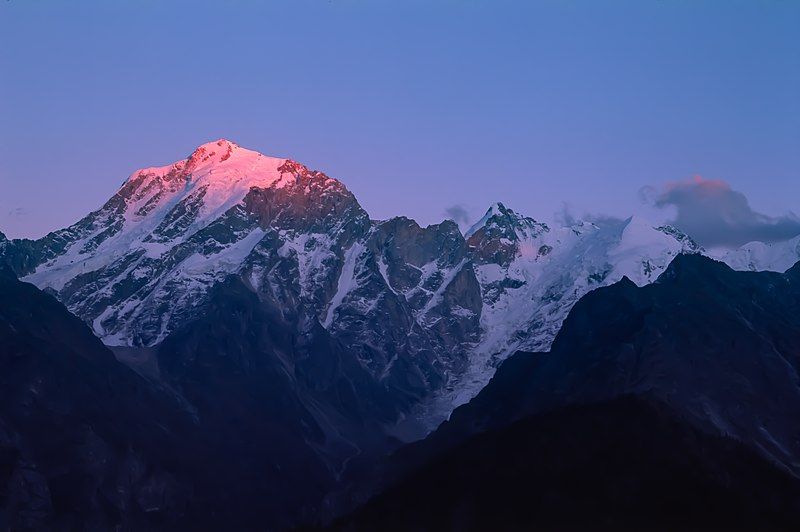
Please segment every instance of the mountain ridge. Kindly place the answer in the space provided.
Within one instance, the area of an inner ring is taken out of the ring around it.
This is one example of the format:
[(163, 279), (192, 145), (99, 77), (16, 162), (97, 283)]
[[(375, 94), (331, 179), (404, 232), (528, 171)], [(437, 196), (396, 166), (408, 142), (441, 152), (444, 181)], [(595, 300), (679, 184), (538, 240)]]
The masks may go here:
[(334, 525), (336, 529), (367, 530), (382, 520), (403, 529), (447, 527), (462, 521), (465, 529), (487, 527), (492, 518), (510, 529), (584, 527), (596, 522), (614, 529), (669, 523), (716, 528), (731, 517), (730, 504), (738, 505), (731, 524), (791, 529), (800, 519), (800, 450), (796, 420), (800, 412), (800, 351), (800, 262), (784, 273), (735, 271), (725, 264), (695, 253), (677, 256), (655, 282), (641, 287), (627, 278), (588, 293), (572, 308), (549, 353), (518, 352), (507, 359), (477, 396), (459, 408), (427, 438), (399, 449), (379, 469), (361, 473), (350, 496), (359, 502), (376, 493), (374, 499)]
[[(626, 276), (640, 285), (652, 282), (678, 253), (705, 253), (689, 236), (670, 226), (655, 226), (637, 217), (599, 222), (573, 221), (567, 227), (540, 222), (496, 203), (464, 235), (451, 220), (423, 227), (405, 217), (373, 221), (343, 183), (288, 159), (266, 157), (224, 139), (200, 145), (190, 156), (174, 164), (136, 170), (108, 202), (73, 225), (34, 241), (0, 239), (0, 256), (19, 276), (56, 295), (109, 345), (142, 348), (156, 347), (174, 331), (200, 317), (198, 312), (212, 288), (234, 274), (303, 334), (299, 323), (315, 320), (352, 350), (376, 380), (406, 381), (401, 388), (412, 391), (413, 414), (430, 430), (484, 386), (499, 363), (516, 350), (547, 350), (574, 302), (588, 292)], [(768, 260), (746, 260), (749, 269), (766, 269)]]
[[(605, 360), (575, 365), (569, 377), (586, 380), (583, 389), (560, 377), (558, 363), (571, 364), (571, 359), (534, 355), (534, 361), (518, 353), (569, 350), (561, 336), (565, 326), (574, 329), (589, 306), (611, 294), (629, 303), (600, 312), (584, 323), (600, 323), (617, 314), (628, 320), (608, 327), (622, 336), (646, 319), (646, 296), (691, 271), (692, 258), (710, 254), (687, 235), (672, 226), (656, 226), (638, 217), (551, 224), (523, 215), (497, 202), (466, 234), (451, 220), (423, 227), (406, 216), (374, 221), (343, 183), (288, 159), (269, 158), (222, 140), (200, 146), (185, 161), (136, 171), (103, 206), (72, 225), (38, 240), (9, 240), (0, 232), (0, 265), (59, 300), (153, 388), (171, 398), (179, 415), (200, 424), (203, 449), (218, 447), (232, 451), (211, 475), (235, 483), (245, 492), (269, 494), (278, 527), (305, 521), (311, 516), (334, 515), (347, 505), (347, 484), (394, 449), (430, 434), (424, 445), (473, 437), (475, 430), (504, 430), (514, 415), (547, 398), (549, 408), (560, 408), (564, 390), (580, 388), (588, 401), (606, 400), (610, 388), (631, 391)], [(735, 418), (734, 430), (721, 398), (692, 397), (687, 413), (758, 445), (784, 467), (793, 468), (793, 441), (785, 426), (754, 427), (751, 416)], [(742, 269), (760, 269), (772, 261), (785, 262), (795, 251), (791, 242), (763, 252), (750, 245)], [(222, 498), (243, 523), (258, 519), (258, 511), (232, 493)], [(473, 420), (470, 416), (497, 390), (497, 382), (506, 382), (513, 394)], [(779, 292), (792, 293), (785, 284), (799, 271), (797, 265), (782, 276), (755, 274)], [(659, 367), (643, 369), (623, 356), (630, 380), (659, 374)], [(731, 291), (726, 280), (716, 294), (701, 284), (687, 298), (705, 294), (714, 301)], [(741, 290), (759, 294), (776, 309), (776, 319), (788, 322), (783, 303), (746, 286)], [(729, 268), (716, 262), (703, 276), (730, 280)], [(209, 498), (218, 484), (210, 478), (196, 478)], [(290, 481), (298, 473), (314, 485), (307, 489)], [(724, 374), (726, 369), (704, 360), (711, 374)], [(772, 403), (756, 405), (781, 420)], [(246, 473), (251, 466), (267, 474), (260, 480)], [(685, 365), (670, 366), (683, 379)], [(608, 372), (602, 379), (590, 373), (600, 368)], [(531, 389), (515, 389), (528, 377)], [(771, 390), (789, 389), (776, 381)], [(494, 416), (499, 425), (482, 425)], [(725, 316), (725, 307), (711, 314)], [(546, 386), (561, 382), (555, 392)], [(249, 454), (254, 445), (263, 453)]]

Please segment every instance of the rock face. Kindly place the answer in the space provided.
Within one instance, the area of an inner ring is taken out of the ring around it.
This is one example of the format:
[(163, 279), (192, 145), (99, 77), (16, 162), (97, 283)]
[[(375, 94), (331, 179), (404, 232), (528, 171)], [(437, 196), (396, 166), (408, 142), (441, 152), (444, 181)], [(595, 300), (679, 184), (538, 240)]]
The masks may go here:
[(584, 527), (598, 519), (613, 529), (671, 523), (705, 527), (727, 526), (794, 528), (800, 520), (800, 437), (796, 420), (800, 412), (800, 263), (785, 273), (740, 272), (700, 255), (680, 255), (654, 283), (640, 288), (627, 278), (585, 295), (570, 312), (549, 353), (518, 353), (504, 362), (489, 384), (425, 440), (400, 450), (383, 478), (406, 478), (341, 524), (348, 529), (369, 529), (379, 518), (400, 528), (486, 527), (494, 520), (501, 528)]

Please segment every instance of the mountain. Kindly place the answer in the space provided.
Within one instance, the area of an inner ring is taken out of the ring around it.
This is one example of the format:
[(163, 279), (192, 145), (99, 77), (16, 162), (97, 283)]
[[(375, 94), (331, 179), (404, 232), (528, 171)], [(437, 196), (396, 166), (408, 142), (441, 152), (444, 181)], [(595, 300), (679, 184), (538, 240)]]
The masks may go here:
[[(719, 432), (746, 442), (788, 470), (800, 473), (800, 439), (790, 418), (800, 412), (800, 386), (798, 380), (800, 333), (800, 264), (783, 273), (735, 271), (723, 263), (698, 255), (679, 255), (655, 283), (639, 287), (626, 278), (613, 285), (588, 293), (573, 309), (547, 355), (518, 353), (504, 364), (487, 387), (470, 403), (469, 409), (458, 409), (438, 432), (462, 435), (512, 422), (521, 416), (572, 404), (592, 403), (626, 394), (649, 394), (668, 404), (702, 428)], [(471, 408), (468, 422), (458, 421)]]
[(567, 227), (555, 227), (518, 214), (499, 203), (490, 208), (482, 219), (467, 232), (467, 241), (473, 257), (474, 268), (482, 290), (481, 335), (470, 356), (470, 367), (443, 405), (446, 413), (473, 397), (488, 381), (498, 363), (517, 350), (548, 350), (570, 308), (590, 290), (618, 281), (625, 276), (641, 286), (654, 281), (666, 268), (674, 257), (682, 253), (698, 253), (704, 250), (690, 238), (669, 225), (656, 227), (637, 217), (620, 220), (609, 219), (600, 224), (578, 221)]
[(126, 362), (151, 367), (150, 355), (174, 333), (202, 319), (213, 290), (235, 275), (281, 325), (308, 343), (338, 341), (385, 391), (384, 405), (394, 405), (381, 419), (400, 438), (418, 438), (437, 426), (455, 407), (469, 400), (488, 382), (498, 365), (515, 350), (547, 350), (570, 309), (585, 293), (627, 277), (640, 285), (652, 282), (677, 254), (704, 252), (689, 236), (669, 226), (654, 226), (639, 218), (547, 225), (496, 203), (464, 236), (451, 220), (423, 228), (405, 217), (373, 221), (341, 182), (288, 159), (266, 157), (224, 139), (200, 146), (184, 161), (134, 172), (106, 204), (73, 225), (36, 240), (0, 240), (0, 258), (22, 278), (55, 295)]
[(343, 345), (331, 337), (316, 321), (299, 324), (308, 329), (300, 336), (271, 305), (266, 305), (239, 277), (231, 276), (213, 288), (195, 320), (169, 335), (152, 353), (158, 373), (152, 381), (176, 393), (191, 410), (212, 453), (197, 467), (214, 480), (202, 501), (215, 511), (215, 516), (198, 510), (197, 521), (206, 521), (204, 528), (211, 528), (212, 517), (215, 528), (282, 529), (316, 517), (325, 496), (336, 487), (341, 473), (351, 458), (389, 445), (382, 425), (397, 416), (397, 395), (388, 393)]
[[(427, 328), (419, 323), (439, 315), (438, 298), (453, 298), (442, 283), (456, 266), (463, 267), (463, 257), (449, 257), (451, 240), (465, 247), (454, 223), (422, 229), (407, 219), (374, 224), (349, 191), (339, 182), (290, 160), (269, 158), (222, 140), (199, 147), (187, 159), (165, 167), (143, 169), (134, 173), (105, 205), (72, 226), (35, 241), (16, 241), (6, 255), (18, 274), (45, 290), (52, 291), (109, 346), (155, 347), (172, 333), (197, 318), (212, 289), (233, 273), (300, 334), (310, 321), (317, 321), (352, 349), (377, 380), (394, 381), (399, 393), (416, 399), (444, 379), (436, 365), (448, 357), (459, 337), (450, 328), (469, 328), (461, 323), (470, 319), (457, 317)], [(476, 294), (470, 294), (463, 307), (475, 306)], [(419, 247), (428, 242), (433, 252)], [(424, 274), (414, 264), (427, 267)]]
[[(497, 203), (464, 235), (452, 220), (424, 227), (405, 217), (372, 220), (342, 183), (292, 160), (268, 157), (222, 140), (200, 146), (184, 161), (134, 172), (108, 202), (73, 225), (36, 240), (10, 240), (0, 233), (0, 267), (7, 268), (7, 341), (1, 353), (12, 367), (20, 351), (34, 361), (21, 383), (33, 382), (39, 372), (56, 383), (47, 407), (27, 416), (27, 445), (8, 444), (50, 478), (72, 463), (74, 475), (94, 479), (75, 493), (81, 524), (98, 519), (101, 527), (151, 525), (156, 521), (189, 525), (284, 528), (337, 513), (348, 506), (348, 490), (404, 442), (423, 438), (449, 417), (420, 447), (427, 459), (486, 430), (505, 430), (510, 423), (580, 404), (613, 404), (598, 415), (619, 419), (615, 399), (626, 393), (639, 400), (643, 388), (653, 392), (642, 408), (655, 408), (663, 422), (682, 424), (669, 436), (707, 434), (708, 422), (742, 441), (745, 449), (794, 472), (796, 439), (785, 421), (797, 401), (791, 384), (777, 378), (782, 359), (761, 354), (793, 347), (793, 311), (791, 274), (759, 274), (771, 289), (703, 261), (692, 284), (675, 284), (673, 295), (660, 292), (705, 249), (671, 226), (655, 226), (637, 217), (547, 225)], [(635, 344), (718, 350), (729, 338), (691, 327), (707, 320), (705, 312), (735, 329), (734, 337), (727, 349), (743, 346), (727, 367), (714, 357), (653, 358), (654, 366), (641, 366), (628, 352)], [(139, 480), (119, 442), (132, 442), (138, 466), (162, 478), (158, 505), (145, 504), (135, 487), (119, 484), (107, 467)], [(611, 346), (577, 343), (622, 338), (641, 317), (629, 308), (665, 309), (666, 329), (646, 329), (650, 336)], [(48, 432), (69, 426), (58, 463), (28, 448), (46, 437), (34, 427), (41, 417)], [(121, 447), (95, 471), (82, 454), (101, 428)], [(790, 250), (747, 262), (747, 269), (774, 266), (791, 255)], [(108, 503), (89, 488), (100, 484), (130, 495)], [(33, 520), (38, 523), (69, 518), (49, 509)], [(73, 396), (86, 398), (65, 414), (57, 405)], [(751, 346), (757, 346), (762, 366), (747, 366)], [(136, 393), (113, 395), (101, 376), (118, 381), (112, 388)], [(601, 360), (586, 357), (600, 349), (617, 349)], [(702, 379), (713, 379), (708, 395), (698, 394)], [(773, 310), (760, 315), (746, 305), (755, 302)], [(23, 404), (30, 385), (8, 401)], [(558, 355), (509, 355), (547, 349)], [(674, 391), (689, 399), (673, 406)]]
[(283, 254), (301, 256), (301, 282), (308, 298), (321, 297), (316, 291), (331, 287), (313, 285), (311, 279), (320, 274), (326, 256), (312, 256), (319, 242), (292, 242), (296, 232), (308, 235), (330, 234), (340, 247), (349, 245), (348, 232), (356, 232), (369, 221), (352, 196), (337, 182), (285, 159), (268, 158), (225, 141), (202, 145), (185, 160), (165, 167), (141, 169), (133, 174), (104, 206), (68, 228), (50, 234), (33, 245), (37, 253), (36, 265), (21, 272), (30, 282), (55, 291), (74, 313), (86, 320), (107, 345), (154, 346), (191, 317), (191, 307), (219, 280), (240, 269), (269, 230), (291, 232), (280, 237)]
[(0, 423), (0, 524), (11, 529), (108, 529), (118, 526), (140, 528), (154, 522), (170, 523), (185, 512), (191, 501), (192, 485), (183, 475), (189, 453), (175, 445), (173, 434), (192, 440), (193, 421), (174, 396), (155, 391), (146, 381), (115, 360), (114, 356), (86, 327), (51, 296), (41, 293), (34, 286), (19, 282), (7, 268), (0, 268)]
[(800, 483), (734, 439), (711, 435), (690, 427), (664, 404), (634, 397), (622, 397), (607, 402), (571, 406), (524, 418), (509, 426), (481, 433), (431, 460), (351, 514), (336, 521), (328, 529), (354, 532), (376, 530), (597, 530), (748, 529), (771, 530), (795, 530), (800, 522)]
[(50, 295), (18, 280), (6, 266), (0, 269), (0, 506), (0, 524), (11, 529), (218, 529), (229, 525), (241, 529), (283, 529), (318, 516), (322, 499), (335, 487), (346, 459), (360, 453), (354, 442), (365, 446), (374, 439), (385, 445), (377, 421), (389, 417), (394, 407), (383, 403), (386, 394), (335, 340), (306, 345), (283, 326), (236, 277), (215, 287), (201, 319), (171, 335), (154, 354), (149, 369), (138, 374), (122, 362), (91, 333), (87, 326)]
[(752, 242), (735, 249), (717, 251), (714, 256), (737, 270), (752, 271), (770, 271), (783, 272), (792, 267), (800, 258), (800, 235), (788, 240), (771, 243), (757, 242)]
[(291, 160), (267, 157), (223, 139), (200, 146), (187, 159), (165, 166), (135, 171), (107, 203), (72, 226), (36, 240), (0, 241), (0, 256), (22, 278), (54, 294), (105, 342), (132, 362), (166, 342), (170, 335), (202, 318), (213, 289), (233, 275), (288, 329), (312, 344), (317, 334), (340, 342), (390, 396), (396, 410), (385, 418), (410, 422), (396, 433), (419, 438), (481, 389), (502, 360), (517, 349), (547, 349), (569, 309), (585, 292), (627, 276), (642, 284), (652, 281), (677, 253), (701, 250), (692, 240), (671, 227), (654, 227), (637, 218), (595, 224), (581, 221), (570, 227), (550, 227), (496, 203), (465, 238), (451, 220), (423, 228), (405, 217), (373, 221), (342, 183)]
[(800, 262), (784, 274), (768, 272), (740, 272), (700, 255), (678, 255), (656, 282), (640, 288), (627, 278), (585, 295), (570, 312), (549, 353), (518, 353), (507, 360), (477, 397), (459, 409), (427, 439), (399, 450), (382, 476), (400, 481), (340, 524), (350, 530), (369, 529), (378, 522), (393, 523), (398, 529), (479, 528), (493, 524), (502, 528), (597, 526), (606, 528), (654, 526), (796, 528), (800, 520), (800, 433), (795, 422), (800, 412)]

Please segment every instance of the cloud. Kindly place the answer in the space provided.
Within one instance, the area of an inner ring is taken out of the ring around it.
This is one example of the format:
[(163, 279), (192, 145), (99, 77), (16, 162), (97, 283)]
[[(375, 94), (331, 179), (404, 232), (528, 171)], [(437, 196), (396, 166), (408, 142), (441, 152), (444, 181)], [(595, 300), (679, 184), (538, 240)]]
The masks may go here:
[(22, 207), (19, 207), (12, 209), (8, 214), (9, 217), (21, 217), (26, 216), (30, 214), (30, 211), (27, 209)]
[(697, 176), (692, 179), (669, 183), (660, 191), (651, 187), (645, 187), (640, 190), (640, 198), (660, 208), (675, 207), (677, 216), (670, 223), (690, 235), (702, 245), (709, 247), (719, 246), (734, 247), (753, 241), (774, 242), (788, 239), (800, 234), (800, 218), (791, 213), (783, 216), (773, 217), (755, 211), (751, 208), (745, 195), (732, 189), (725, 181), (713, 179), (709, 180)]
[(600, 213), (585, 213), (581, 216), (576, 216), (570, 205), (564, 202), (559, 210), (554, 213), (553, 218), (555, 222), (563, 227), (571, 227), (580, 221), (593, 223), (598, 226), (602, 227), (610, 225), (617, 225), (625, 221), (623, 219), (612, 215)]
[(578, 219), (574, 214), (569, 204), (563, 201), (561, 208), (553, 214), (553, 218), (555, 222), (563, 227), (570, 227), (577, 223)]
[(446, 208), (444, 212), (446, 217), (456, 222), (460, 227), (465, 228), (469, 226), (472, 219), (470, 214), (467, 208), (459, 203)]
[(590, 222), (600, 227), (611, 226), (617, 226), (623, 223), (627, 220), (626, 219), (611, 215), (607, 214), (597, 213), (587, 213), (583, 218), (583, 220)]

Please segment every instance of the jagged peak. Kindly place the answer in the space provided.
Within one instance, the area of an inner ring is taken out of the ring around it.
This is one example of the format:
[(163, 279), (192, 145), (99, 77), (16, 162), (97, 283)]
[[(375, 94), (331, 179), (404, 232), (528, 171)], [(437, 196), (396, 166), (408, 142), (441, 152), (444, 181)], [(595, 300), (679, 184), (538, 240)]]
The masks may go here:
[(502, 232), (510, 234), (522, 231), (519, 235), (522, 239), (522, 235), (531, 230), (538, 234), (541, 231), (549, 231), (547, 224), (541, 223), (532, 218), (523, 215), (507, 207), (502, 202), (496, 202), (489, 207), (483, 217), (465, 232), (464, 236), (467, 240), (482, 229), (499, 228)]
[(400, 227), (409, 228), (416, 231), (429, 232), (449, 233), (463, 239), (462, 234), (457, 223), (452, 220), (447, 219), (437, 223), (429, 224), (425, 226), (420, 225), (416, 220), (403, 215), (399, 215), (383, 220), (374, 220), (376, 227), (380, 227), (394, 231)]
[(501, 202), (494, 202), (487, 210), (483, 217), (470, 227), (464, 234), (465, 238), (468, 238), (487, 225), (490, 220), (500, 217), (510, 220), (515, 220), (520, 218), (520, 216), (512, 210), (508, 208)]
[(696, 241), (687, 234), (676, 227), (668, 224), (666, 224), (655, 227), (656, 230), (673, 237), (679, 242), (686, 245), (688, 249), (700, 252), (704, 251), (703, 247), (699, 245)]
[(507, 207), (501, 202), (496, 202), (490, 206), (485, 215), (490, 219), (494, 217), (501, 216), (512, 218), (518, 218), (522, 216), (513, 210)]

